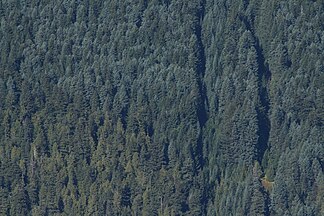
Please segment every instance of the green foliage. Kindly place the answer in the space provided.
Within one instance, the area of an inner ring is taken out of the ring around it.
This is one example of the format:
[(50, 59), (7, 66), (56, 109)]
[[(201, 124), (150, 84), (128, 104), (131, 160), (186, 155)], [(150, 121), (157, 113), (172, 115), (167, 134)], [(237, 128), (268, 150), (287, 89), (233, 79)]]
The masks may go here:
[(112, 1), (90, 0), (81, 2), (63, 0), (53, 1), (0, 1), (0, 215), (320, 215), (324, 214), (323, 126), (324, 110), (323, 104), (324, 58), (323, 34), (324, 6), (322, 1), (267, 0), (193, 0), (189, 1), (161, 0)]

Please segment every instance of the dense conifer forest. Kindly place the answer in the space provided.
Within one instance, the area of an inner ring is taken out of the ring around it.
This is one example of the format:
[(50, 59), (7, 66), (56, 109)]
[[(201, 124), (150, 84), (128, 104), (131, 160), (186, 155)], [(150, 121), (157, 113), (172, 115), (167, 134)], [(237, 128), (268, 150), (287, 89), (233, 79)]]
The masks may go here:
[(0, 0), (0, 215), (110, 215), (133, 216), (204, 215), (229, 216), (233, 215), (314, 216), (324, 215), (324, 6), (324, 0), (85, 0)]

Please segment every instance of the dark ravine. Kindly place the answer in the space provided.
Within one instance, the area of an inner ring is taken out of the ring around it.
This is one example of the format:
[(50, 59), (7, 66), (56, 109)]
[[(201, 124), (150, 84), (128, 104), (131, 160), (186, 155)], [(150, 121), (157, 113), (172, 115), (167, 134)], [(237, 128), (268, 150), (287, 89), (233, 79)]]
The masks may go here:
[(199, 102), (197, 112), (199, 123), (200, 129), (200, 133), (198, 141), (198, 145), (199, 161), (200, 166), (203, 167), (204, 163), (205, 163), (204, 160), (205, 156), (203, 154), (204, 143), (203, 139), (203, 135), (205, 127), (205, 125), (208, 119), (208, 98), (206, 92), (206, 86), (204, 81), (204, 77), (206, 72), (206, 63), (205, 48), (202, 41), (202, 22), (204, 18), (205, 10), (205, 1), (202, 1), (201, 5), (201, 9), (199, 10), (198, 11), (197, 15), (199, 22), (197, 26), (195, 26), (195, 32), (198, 42), (198, 65), (197, 70), (198, 76), (198, 82), (200, 94)]
[[(266, 68), (265, 62), (261, 47), (259, 45), (258, 39), (256, 39), (257, 43), (256, 44), (256, 48), (258, 56), (259, 74), (259, 91), (262, 109), (257, 111), (258, 123), (258, 158), (259, 164), (263, 164), (264, 157), (265, 151), (269, 150), (269, 138), (271, 127), (269, 117), (270, 108), (268, 87), (268, 82), (270, 82), (271, 76), (270, 72), (268, 68)], [(270, 215), (269, 207), (271, 204), (270, 194), (264, 190), (265, 201), (266, 205), (265, 211), (265, 215)], [(267, 167), (262, 167), (263, 170), (267, 169)]]
[(270, 126), (271, 128), (269, 117), (270, 107), (270, 103), (269, 101), (270, 99), (268, 86), (271, 79), (271, 73), (265, 61), (265, 60), (262, 49), (259, 44), (259, 39), (255, 38), (256, 43), (255, 47), (257, 52), (257, 58), (259, 69), (258, 84), (259, 82), (259, 95), (261, 103), (261, 110), (258, 110), (259, 133), (258, 134), (259, 137), (258, 142), (259, 153), (258, 154), (258, 160), (260, 164), (262, 164), (263, 156), (265, 152), (268, 148), (269, 144)]

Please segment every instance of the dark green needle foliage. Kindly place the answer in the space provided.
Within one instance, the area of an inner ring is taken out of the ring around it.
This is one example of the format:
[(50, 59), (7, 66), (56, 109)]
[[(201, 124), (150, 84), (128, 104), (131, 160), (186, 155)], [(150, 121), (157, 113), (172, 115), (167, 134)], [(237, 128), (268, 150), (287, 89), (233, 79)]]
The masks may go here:
[(320, 0), (129, 0), (120, 1), (86, 0), (29, 1), (2, 0), (0, 4), (0, 215), (175, 215), (272, 215), (311, 216), (324, 215), (324, 54), (324, 2)]

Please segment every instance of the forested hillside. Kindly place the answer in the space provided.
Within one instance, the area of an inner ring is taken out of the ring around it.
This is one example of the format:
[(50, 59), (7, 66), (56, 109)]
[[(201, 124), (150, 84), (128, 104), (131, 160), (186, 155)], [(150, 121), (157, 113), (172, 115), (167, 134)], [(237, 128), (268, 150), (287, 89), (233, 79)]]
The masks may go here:
[(83, 0), (28, 0), (0, 0), (0, 215), (183, 215), (213, 215), (226, 216), (235, 215), (320, 216), (324, 213), (324, 0)]

